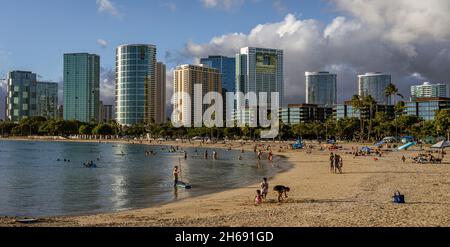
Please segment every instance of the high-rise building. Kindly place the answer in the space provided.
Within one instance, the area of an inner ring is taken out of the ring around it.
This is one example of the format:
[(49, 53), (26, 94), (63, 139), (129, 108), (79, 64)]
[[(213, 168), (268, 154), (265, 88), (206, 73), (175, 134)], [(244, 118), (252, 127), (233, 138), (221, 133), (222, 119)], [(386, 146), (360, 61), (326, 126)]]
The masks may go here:
[(113, 112), (113, 106), (111, 105), (104, 105), (102, 100), (101, 102), (100, 100), (99, 107), (99, 116), (98, 118), (100, 123), (107, 123), (114, 119)]
[(314, 104), (326, 106), (332, 106), (337, 104), (337, 74), (332, 74), (328, 72), (305, 72), (306, 82), (306, 104)]
[(439, 97), (444, 98), (450, 98), (450, 84), (446, 84), (442, 83), (432, 84), (429, 82), (425, 82), (421, 85), (419, 85), (411, 86), (411, 99), (413, 100), (417, 98), (435, 98)]
[(363, 96), (362, 97), (370, 95), (376, 100), (378, 104), (386, 104), (391, 105), (391, 97), (385, 97), (385, 91), (386, 87), (391, 83), (391, 75), (380, 73), (382, 72), (376, 72), (374, 73), (367, 73), (363, 75), (358, 75), (358, 80), (359, 96)]
[[(178, 122), (186, 126), (193, 126), (200, 123), (194, 122), (195, 115), (198, 114), (203, 116), (203, 114), (209, 106), (206, 104), (202, 104), (198, 106), (197, 102), (202, 102), (206, 94), (210, 92), (216, 92), (220, 94), (222, 93), (222, 89), (220, 72), (216, 69), (200, 65), (182, 65), (177, 67), (174, 72), (174, 99), (173, 97), (174, 108), (179, 109), (183, 109), (179, 112), (173, 112), (178, 115), (172, 117)], [(201, 85), (202, 89), (202, 93), (194, 94), (194, 89), (196, 85)], [(187, 95), (190, 99), (186, 99)]]
[(48, 119), (56, 118), (56, 107), (58, 100), (57, 94), (58, 90), (58, 83), (42, 82), (38, 82), (36, 79), (36, 74), (28, 71), (12, 71), (8, 73), (7, 86), (6, 109), (6, 118), (11, 121), (18, 122), (24, 118), (38, 116), (46, 117)]
[(201, 58), (200, 63), (208, 66), (212, 68), (218, 69), (221, 74), (222, 88), (222, 92), (235, 92), (236, 80), (236, 57), (216, 56), (208, 56), (208, 58)]
[(64, 54), (64, 120), (77, 120), (83, 122), (89, 122), (93, 120), (98, 120), (99, 113), (100, 87), (100, 58), (98, 55), (85, 53), (72, 53), (70, 54)]
[[(271, 102), (271, 93), (275, 92), (279, 93), (279, 106), (283, 106), (284, 89), (283, 50), (249, 47), (241, 48), (240, 53), (236, 55), (236, 92), (246, 94), (251, 92), (256, 94), (258, 98), (258, 106), (260, 106), (267, 103), (266, 107), (270, 108)], [(251, 106), (247, 99), (237, 96), (237, 115), (234, 117), (241, 122), (249, 123), (254, 121), (255, 116), (251, 116), (252, 114), (247, 111)], [(262, 102), (259, 98), (259, 94), (264, 92), (267, 93), (267, 102)], [(243, 105), (245, 109), (241, 109)]]
[(7, 80), (5, 79), (0, 79), (0, 106), (0, 119), (5, 120), (6, 120), (6, 94)]
[(140, 123), (148, 122), (149, 123), (156, 120), (156, 96), (157, 92), (156, 73), (157, 66), (156, 57), (156, 46), (149, 44), (133, 44), (129, 45), (121, 45), (116, 50), (116, 94), (115, 98), (116, 112), (116, 119), (119, 124), (129, 126)]
[(99, 111), (97, 119), (98, 119), (98, 122), (103, 123), (104, 121), (104, 106), (103, 101), (99, 101)]
[(58, 116), (57, 108), (58, 106), (58, 83), (50, 82), (42, 82), (38, 81), (36, 85), (36, 111), (37, 109), (36, 116), (42, 116), (48, 119), (56, 119)]
[(28, 71), (12, 71), (8, 73), (7, 84), (7, 104), (6, 113), (7, 119), (14, 122), (18, 122), (24, 118), (35, 115), (36, 113), (36, 74)]
[(166, 122), (166, 65), (162, 63), (158, 62), (157, 64), (156, 77), (156, 110), (155, 123), (160, 124)]
[(59, 105), (57, 110), (58, 112), (58, 114), (57, 119), (59, 120), (63, 120), (64, 118), (64, 109), (63, 105)]
[(113, 105), (104, 105), (103, 108), (103, 118), (101, 119), (107, 123), (114, 119)]

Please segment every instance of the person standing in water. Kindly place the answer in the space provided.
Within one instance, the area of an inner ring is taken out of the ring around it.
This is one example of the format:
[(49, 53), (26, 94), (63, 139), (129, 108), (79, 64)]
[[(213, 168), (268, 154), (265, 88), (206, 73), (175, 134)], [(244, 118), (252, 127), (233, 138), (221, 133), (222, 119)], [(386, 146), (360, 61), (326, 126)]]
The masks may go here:
[(187, 153), (188, 152), (184, 151), (184, 159), (187, 160)]
[(204, 159), (208, 159), (208, 152), (209, 151), (205, 150), (204, 157)]
[(175, 166), (173, 170), (174, 188), (175, 187), (176, 187), (178, 183), (178, 179), (180, 172), (178, 168), (178, 166)]

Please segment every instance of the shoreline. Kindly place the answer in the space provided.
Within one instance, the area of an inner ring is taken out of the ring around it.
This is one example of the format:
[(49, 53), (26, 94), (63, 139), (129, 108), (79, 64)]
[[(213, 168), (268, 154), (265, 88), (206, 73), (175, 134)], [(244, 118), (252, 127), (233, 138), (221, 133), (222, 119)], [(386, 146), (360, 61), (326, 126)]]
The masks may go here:
[[(402, 154), (409, 158), (418, 151), (388, 152), (376, 162), (372, 157), (355, 157), (345, 154), (351, 147), (364, 145), (352, 143), (342, 145), (347, 150), (335, 151), (342, 155), (344, 160), (344, 174), (330, 174), (328, 160), (330, 151), (313, 150), (311, 154), (307, 154), (305, 150), (299, 151), (287, 151), (280, 154), (275, 147), (274, 154), (285, 155), (293, 167), (284, 172), (278, 173), (269, 181), (270, 185), (268, 200), (261, 205), (255, 206), (253, 200), (258, 184), (250, 185), (246, 188), (232, 189), (147, 208), (92, 215), (42, 218), (38, 223), (27, 225), (15, 223), (13, 219), (0, 219), (0, 226), (66, 226), (70, 227), (93, 226), (153, 226), (160, 227), (195, 226), (199, 227), (212, 226), (244, 226), (257, 227), (270, 226), (275, 227), (300, 226), (450, 226), (450, 177), (449, 156), (442, 165), (401, 163)], [(272, 189), (277, 183), (291, 187), (288, 200), (279, 204)], [(406, 197), (407, 204), (392, 204), (391, 197), (396, 190), (400, 190)], [(214, 148), (224, 144), (213, 145), (207, 144), (203, 147)], [(253, 143), (247, 144), (243, 147), (247, 150), (251, 149)], [(277, 147), (281, 143), (271, 143)]]
[[(142, 145), (154, 147), (159, 146), (169, 147), (170, 146), (178, 146), (182, 148), (190, 148), (219, 149), (226, 152), (226, 148), (229, 144), (234, 145), (238, 145), (239, 141), (233, 141), (226, 144), (219, 143), (211, 144), (201, 144), (201, 142), (181, 143), (174, 141), (162, 141), (162, 143), (152, 143), (160, 141), (153, 141), (150, 143), (146, 141), (118, 139), (101, 140), (91, 139), (63, 139), (41, 138), (27, 138), (23, 137), (13, 138), (0, 138), (0, 141), (12, 141), (35, 142), (57, 142), (80, 143), (112, 144)], [(163, 206), (194, 198), (206, 196), (227, 191), (245, 188), (259, 188), (259, 184), (247, 183), (238, 188), (229, 188), (218, 191), (210, 192), (200, 195), (192, 196), (179, 199), (173, 201), (157, 203), (151, 206), (133, 208), (116, 211), (110, 211), (94, 213), (83, 213), (63, 215), (57, 215), (41, 217), (25, 217), (28, 218), (32, 218), (48, 220), (49, 219), (61, 218), (84, 217), (99, 215), (104, 215), (129, 212)], [(280, 171), (267, 178), (272, 178), (282, 173), (288, 172), (293, 166), (293, 164), (287, 164), (284, 168), (279, 167)], [(0, 228), (2, 225), (2, 219), (14, 220), (24, 218), (19, 216), (10, 216), (0, 215)], [(273, 155), (279, 159), (276, 163), (288, 158), (282, 154)], [(250, 147), (246, 147), (243, 149), (247, 152), (253, 152)], [(238, 151), (241, 150), (233, 146), (232, 150)]]

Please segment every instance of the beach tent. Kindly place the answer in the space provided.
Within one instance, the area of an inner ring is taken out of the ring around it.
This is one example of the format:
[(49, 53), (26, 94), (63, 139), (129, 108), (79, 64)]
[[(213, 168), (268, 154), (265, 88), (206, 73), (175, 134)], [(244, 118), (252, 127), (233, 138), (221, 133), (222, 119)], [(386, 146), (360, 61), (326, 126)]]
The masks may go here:
[(388, 142), (396, 142), (397, 140), (397, 138), (393, 137), (386, 137), (381, 141)]
[(361, 148), (361, 151), (364, 152), (371, 152), (371, 149), (370, 148), (366, 146), (366, 147)]
[(430, 147), (432, 148), (443, 149), (447, 147), (450, 147), (450, 141), (443, 141), (439, 142), (435, 144), (432, 146)]
[(410, 147), (417, 144), (416, 142), (410, 142), (398, 148), (398, 150), (405, 150)]
[(409, 136), (403, 136), (401, 139), (402, 143), (409, 144), (407, 143), (413, 142), (414, 138), (415, 137)]

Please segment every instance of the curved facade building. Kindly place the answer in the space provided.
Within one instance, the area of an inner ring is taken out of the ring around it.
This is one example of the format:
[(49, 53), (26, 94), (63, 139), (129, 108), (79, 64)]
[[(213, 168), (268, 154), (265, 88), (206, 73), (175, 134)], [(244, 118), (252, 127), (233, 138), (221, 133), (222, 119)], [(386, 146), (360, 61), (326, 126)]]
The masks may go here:
[(116, 93), (115, 97), (116, 107), (116, 119), (119, 124), (129, 126), (140, 123), (155, 121), (156, 117), (156, 46), (147, 44), (134, 44), (132, 45), (125, 45), (119, 46), (116, 50)]
[(385, 89), (391, 82), (391, 75), (385, 74), (378, 72), (374, 73), (367, 73), (363, 75), (358, 75), (358, 81), (359, 95), (364, 97), (370, 95), (376, 100), (378, 104), (386, 104), (391, 105), (391, 98), (386, 98), (385, 93)]
[(328, 72), (305, 72), (306, 82), (306, 104), (313, 104), (327, 106), (332, 106), (337, 104), (337, 74), (331, 74)]

